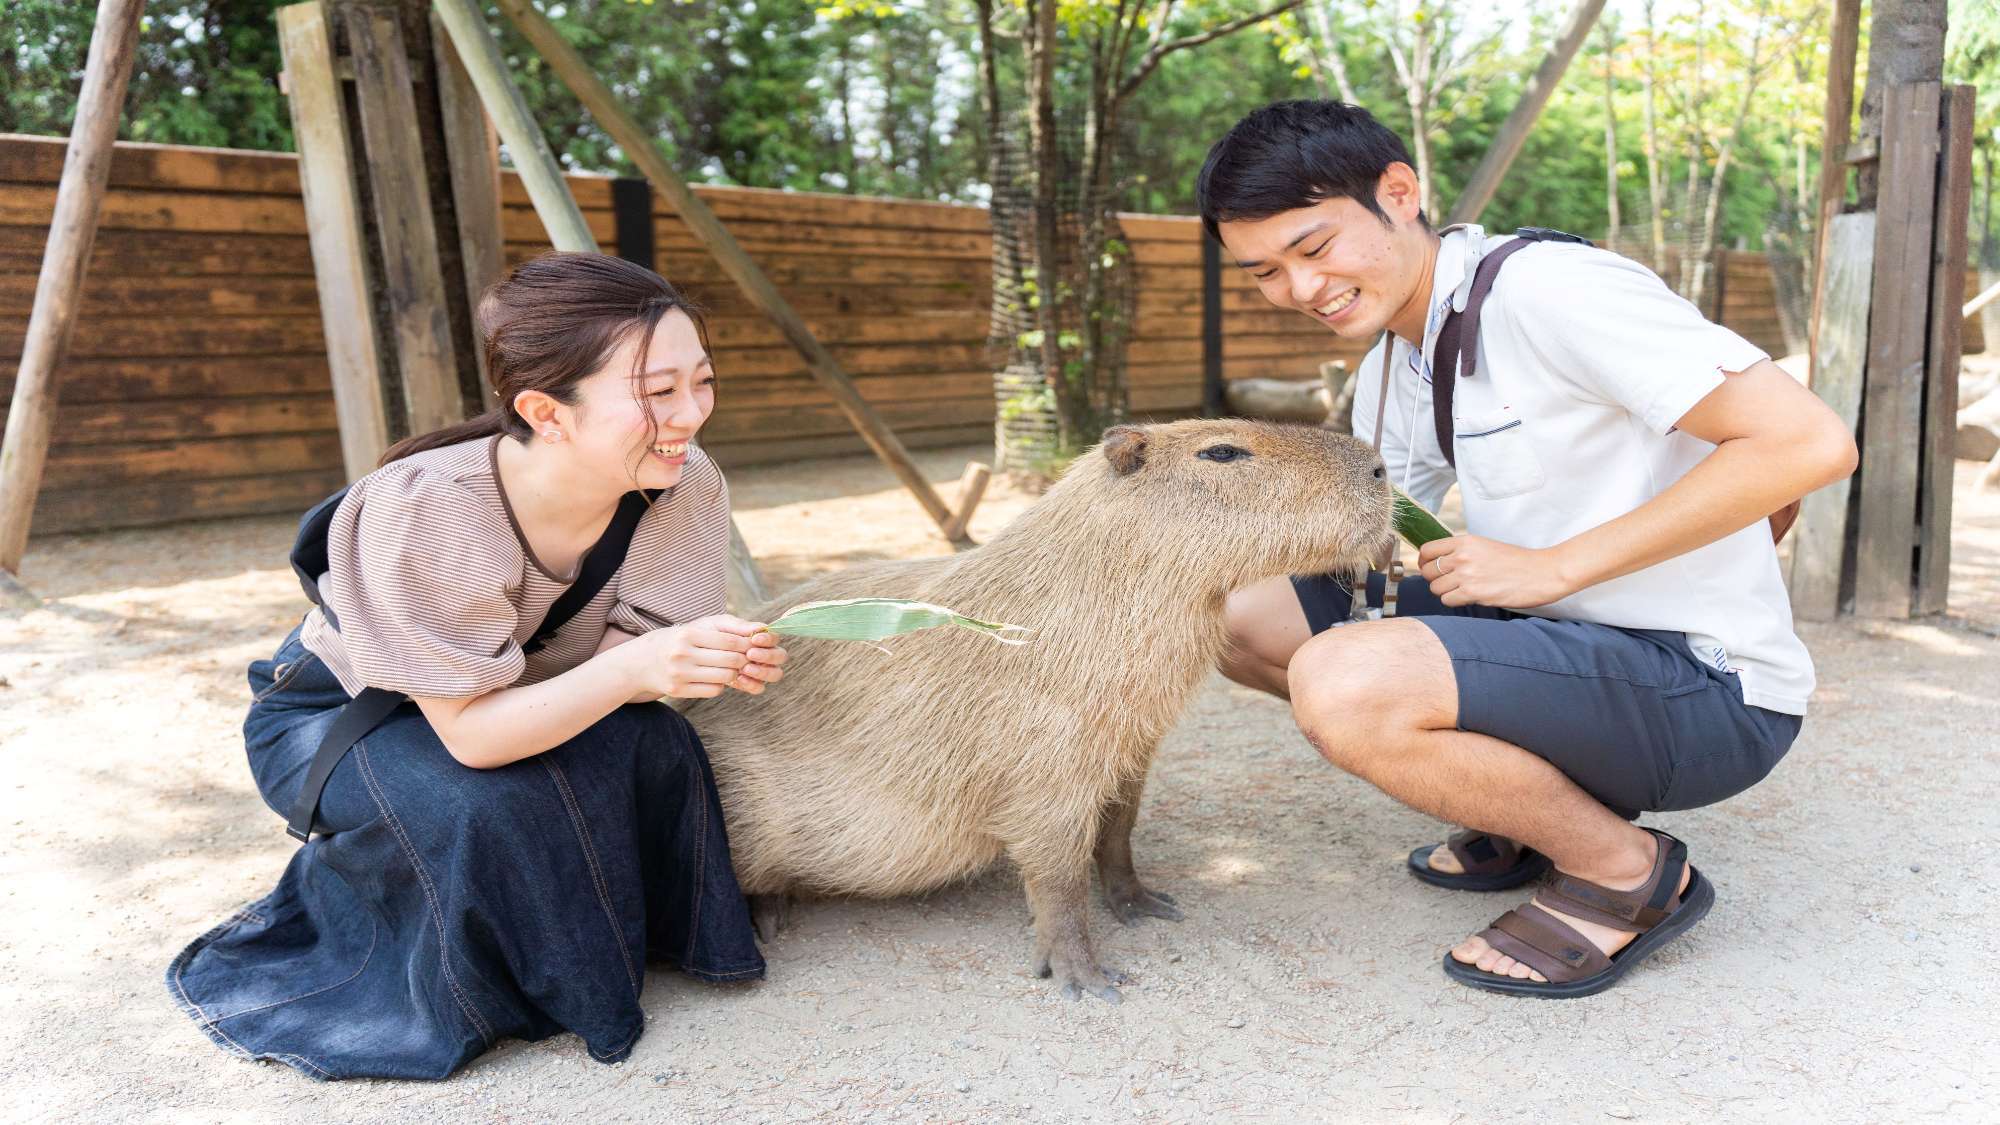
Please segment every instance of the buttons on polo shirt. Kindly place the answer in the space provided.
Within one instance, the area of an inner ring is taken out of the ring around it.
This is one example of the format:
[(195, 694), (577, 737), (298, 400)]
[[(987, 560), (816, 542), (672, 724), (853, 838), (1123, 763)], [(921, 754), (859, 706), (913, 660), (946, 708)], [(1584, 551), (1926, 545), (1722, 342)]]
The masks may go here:
[(1500, 500), (1540, 489), (1546, 482), (1544, 469), (1526, 429), (1526, 424), (1509, 406), (1493, 410), (1463, 413), (1454, 419), (1454, 449), (1459, 479), (1481, 500)]

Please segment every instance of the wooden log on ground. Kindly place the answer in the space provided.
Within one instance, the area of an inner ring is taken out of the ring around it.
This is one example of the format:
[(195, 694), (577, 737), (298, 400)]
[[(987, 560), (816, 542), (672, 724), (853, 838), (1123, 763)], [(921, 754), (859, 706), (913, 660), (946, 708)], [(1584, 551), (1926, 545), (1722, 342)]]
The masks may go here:
[(1859, 523), (1855, 579), (1855, 614), (1866, 617), (1907, 618), (1911, 613), (1919, 477), (1917, 459), (1909, 454), (1920, 438), (1929, 289), (1933, 248), (1940, 83), (1921, 82), (1892, 85), (1885, 90), (1874, 287), (1869, 316), (1869, 352), (1864, 397)]
[(991, 467), (983, 462), (968, 462), (961, 478), (958, 493), (958, 502), (954, 508), (951, 520), (943, 529), (946, 539), (955, 542), (967, 537), (970, 520), (989, 485), (991, 476)]
[(334, 65), (330, 30), (322, 4), (313, 1), (278, 9), (277, 22), (298, 157), (298, 171), (312, 248), (312, 258), (347, 479), (356, 480), (373, 469), (390, 442), (372, 298), (366, 278), (362, 219), (352, 158), (348, 146), (344, 101)]
[[(654, 186), (756, 307), (771, 317), (862, 436), (944, 532), (951, 524), (954, 512), (938, 496), (895, 435), (853, 387), (843, 367), (817, 339), (746, 252), (660, 153), (654, 138), (642, 129), (577, 53), (527, 0), (499, 0), (500, 8)], [(440, 5), (461, 6), (468, 0), (437, 0)], [(950, 541), (968, 546), (962, 532)]]
[(1965, 303), (1962, 307), (1960, 315), (1961, 319), (1971, 318), (1996, 300), (2000, 300), (2000, 282), (1996, 282)]
[(1956, 459), (1984, 461), (2000, 454), (2000, 391), (1985, 396), (1955, 413), (1953, 436), (1953, 454)]
[(136, 47), (144, 0), (100, 0), (51, 227), (0, 455), (0, 572), (17, 573), (25, 550), (54, 422), (54, 379), (69, 342), (111, 164), (116, 135)]
[[(1872, 212), (1837, 215), (1824, 244), (1829, 268), (1824, 278), (1825, 295), (1812, 388), (1852, 431), (1859, 416), (1868, 347), (1867, 316), (1873, 286), (1876, 217)], [(1826, 621), (1835, 618), (1841, 609), (1843, 561), (1847, 550), (1852, 478), (1838, 481), (1805, 497), (1793, 533), (1788, 585), (1794, 616), (1801, 620)]]
[(1935, 200), (1929, 322), (1924, 383), (1914, 614), (1926, 615), (1946, 612), (1950, 577), (1951, 537), (1955, 457), (1953, 448), (1961, 354), (1965, 268), (1967, 258), (1975, 91), (1970, 85), (1951, 85), (1942, 90), (1940, 159)]
[(1231, 379), (1224, 384), (1225, 405), (1231, 415), (1283, 422), (1317, 425), (1325, 421), (1331, 412), (1332, 400), (1324, 380), (1284, 380), (1269, 378)]

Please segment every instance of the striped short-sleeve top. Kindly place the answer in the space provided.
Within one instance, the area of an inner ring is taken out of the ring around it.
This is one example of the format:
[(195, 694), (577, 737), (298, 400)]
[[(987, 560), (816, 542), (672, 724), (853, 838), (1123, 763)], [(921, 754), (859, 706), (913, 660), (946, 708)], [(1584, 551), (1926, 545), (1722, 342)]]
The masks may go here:
[(729, 542), (729, 506), (726, 485), (717, 466), (698, 448), (690, 447), (679, 484), (661, 495), (640, 520), (623, 564), (595, 598), (532, 656), (521, 649), (576, 574), (553, 574), (536, 558), (514, 516), (498, 475), (497, 435), (422, 452), (384, 466), (356, 482), (335, 512), (328, 534), (329, 573), (321, 580), (320, 592), (340, 623), (337, 631), (315, 607), (301, 630), (303, 645), (322, 659), (351, 696), (367, 686), (419, 696), (461, 699), (548, 679), (591, 658), (609, 626), (634, 635), (724, 611)]

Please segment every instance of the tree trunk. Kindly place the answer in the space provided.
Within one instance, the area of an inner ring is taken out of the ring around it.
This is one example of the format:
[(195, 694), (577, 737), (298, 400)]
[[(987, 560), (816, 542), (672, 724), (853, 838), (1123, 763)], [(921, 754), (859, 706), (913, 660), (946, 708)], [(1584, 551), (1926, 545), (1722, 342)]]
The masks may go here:
[(1618, 249), (1619, 230), (1621, 223), (1620, 209), (1615, 101), (1614, 41), (1608, 24), (1600, 24), (1600, 33), (1604, 43), (1604, 86), (1607, 226), (1606, 231), (1606, 248), (1615, 253)]
[[(1993, 226), (1994, 176), (1994, 147), (1990, 144), (1981, 151), (1984, 176), (1980, 247), (1978, 257), (1982, 290), (2000, 281), (2000, 248), (1996, 248), (1996, 238)], [(1987, 304), (1979, 313), (1984, 353), (2000, 353), (2000, 301)]]
[(1646, 0), (1644, 8), (1647, 42), (1647, 56), (1644, 68), (1644, 144), (1650, 217), (1652, 262), (1655, 273), (1664, 277), (1667, 269), (1664, 216), (1665, 190), (1664, 171), (1659, 153), (1657, 126), (1657, 32), (1654, 15), (1653, 0)]
[[(1706, 286), (1707, 272), (1714, 252), (1726, 175), (1736, 145), (1743, 131), (1762, 72), (1761, 49), (1769, 18), (1767, 9), (1760, 11), (1743, 80), (1742, 94), (1730, 132), (1718, 148), (1716, 163), (1712, 173), (1698, 248), (1694, 253), (1691, 280), (1686, 297), (1699, 307)], [(1716, 319), (1721, 319), (1718, 307)]]
[(1697, 210), (1699, 184), (1705, 138), (1702, 130), (1705, 3), (1697, 1), (1694, 12), (1693, 67), (1691, 77), (1692, 82), (1686, 126), (1687, 166), (1681, 222), (1683, 232), (1679, 292), (1685, 297), (1691, 292), (1696, 265), (1693, 248), (1688, 238), (1689, 226)]
[[(1882, 109), (1886, 86), (1941, 79), (1947, 14), (1947, 0), (1874, 0), (1870, 31), (1867, 76), (1860, 108), (1860, 125), (1855, 139), (1863, 149), (1882, 147)], [(1876, 204), (1879, 165), (1871, 160), (1857, 168), (1857, 182), (1861, 208), (1872, 210)]]
[(1057, 398), (1058, 441), (1065, 449), (1074, 448), (1079, 437), (1073, 426), (1080, 413), (1070, 380), (1066, 378), (1060, 353), (1057, 281), (1059, 267), (1057, 182), (1060, 170), (1054, 80), (1057, 0), (1029, 0), (1029, 17), (1026, 32), (1028, 98), (1036, 251), (1036, 323), (1040, 338), (1038, 350), (1043, 376)]
[(1406, 98), (1412, 118), (1412, 139), (1420, 184), (1420, 204), (1426, 215), (1435, 215), (1430, 140), (1428, 133), (1429, 85), (1432, 54), (1427, 20), (1417, 23), (1411, 45), (1406, 86)]
[(1340, 99), (1347, 104), (1359, 104), (1359, 99), (1351, 83), (1329, 13), (1333, 0), (1317, 0), (1307, 5), (1307, 15), (1322, 50), (1312, 52), (1316, 77), (1322, 66), (1332, 73)]

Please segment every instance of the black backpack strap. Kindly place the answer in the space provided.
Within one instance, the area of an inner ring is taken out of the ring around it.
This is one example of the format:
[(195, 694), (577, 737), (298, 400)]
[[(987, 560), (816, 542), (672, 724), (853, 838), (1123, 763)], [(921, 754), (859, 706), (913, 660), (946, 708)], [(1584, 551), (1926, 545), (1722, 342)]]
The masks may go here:
[(302, 843), (307, 843), (313, 830), (323, 790), (333, 770), (356, 743), (384, 720), (409, 697), (403, 694), (369, 687), (342, 707), (315, 753), (307, 775), (287, 820), (286, 833)]
[[(405, 694), (369, 687), (343, 706), (320, 743), (287, 821), (286, 833), (302, 843), (308, 842), (316, 820), (319, 803), (330, 775), (352, 747), (410, 698)], [(576, 581), (558, 598), (522, 650), (530, 654), (540, 649), (601, 591), (623, 563), (639, 521), (661, 492), (650, 490), (625, 493), (610, 523), (585, 557)], [(322, 603), (317, 578), (328, 570), (326, 539), (331, 517), (345, 493), (344, 489), (312, 509), (302, 520), (299, 534), (290, 558), (308, 598), (318, 605), (336, 631), (339, 625), (330, 608)]]
[(1455, 380), (1474, 378), (1477, 372), (1477, 339), (1483, 304), (1507, 258), (1533, 242), (1550, 241), (1595, 245), (1585, 238), (1545, 228), (1525, 227), (1518, 229), (1514, 239), (1485, 254), (1478, 263), (1463, 311), (1453, 308), (1447, 312), (1435, 343), (1433, 372), (1433, 418), (1439, 446), (1446, 459), (1455, 468), (1454, 431), (1452, 408)]

